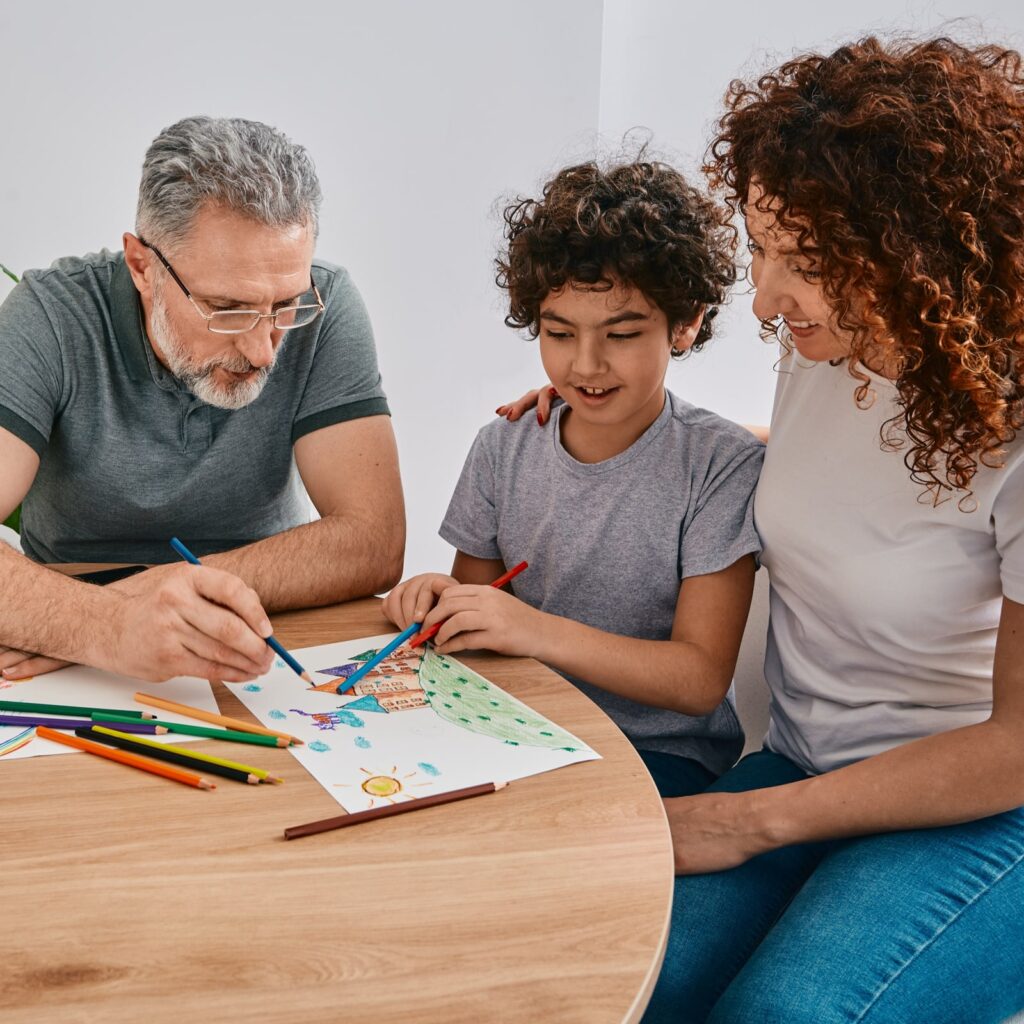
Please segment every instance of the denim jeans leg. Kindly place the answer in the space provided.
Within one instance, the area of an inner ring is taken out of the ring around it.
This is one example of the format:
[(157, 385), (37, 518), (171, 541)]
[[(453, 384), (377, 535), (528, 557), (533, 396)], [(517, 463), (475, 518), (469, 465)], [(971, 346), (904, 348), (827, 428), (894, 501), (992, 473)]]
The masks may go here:
[(829, 851), (780, 919), (717, 1004), (711, 1018), (715, 1024), (741, 1024), (748, 1021), (784, 1021), (788, 1024), (997, 1024), (1024, 1006), (1024, 809), (961, 825), (864, 837), (837, 845)]
[[(678, 1024), (702, 1021), (822, 856), (825, 848), (816, 844), (775, 850), (731, 870), (712, 874), (678, 877), (676, 881), (668, 945), (662, 971), (643, 1020), (645, 1024)], [(708, 791), (738, 792), (784, 784), (805, 778), (806, 774), (789, 760), (765, 750), (748, 756), (711, 786)]]
[(716, 775), (696, 760), (682, 756), (638, 749), (637, 752), (643, 761), (662, 798), (690, 795), (702, 792), (716, 781)]

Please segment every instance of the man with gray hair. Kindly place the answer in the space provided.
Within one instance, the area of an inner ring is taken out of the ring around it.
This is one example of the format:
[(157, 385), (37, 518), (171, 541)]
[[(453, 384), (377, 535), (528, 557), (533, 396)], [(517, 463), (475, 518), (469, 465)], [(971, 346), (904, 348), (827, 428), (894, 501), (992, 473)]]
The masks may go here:
[[(22, 555), (0, 543), (0, 669), (9, 681), (76, 661), (151, 680), (183, 675), (241, 681), (270, 667), (268, 611), (332, 603), (389, 588), (401, 575), (405, 525), (396, 449), (367, 314), (345, 270), (313, 257), (321, 194), (307, 153), (267, 124), (193, 116), (162, 131), (145, 155), (135, 232), (123, 235), (124, 251), (57, 260), (48, 270), (29, 271), (0, 308), (0, 521), (22, 502)], [(102, 588), (71, 580), (37, 563), (137, 562), (153, 568)], [(175, 563), (168, 540), (176, 534), (203, 558), (202, 568)], [(311, 523), (307, 492), (321, 517)]]

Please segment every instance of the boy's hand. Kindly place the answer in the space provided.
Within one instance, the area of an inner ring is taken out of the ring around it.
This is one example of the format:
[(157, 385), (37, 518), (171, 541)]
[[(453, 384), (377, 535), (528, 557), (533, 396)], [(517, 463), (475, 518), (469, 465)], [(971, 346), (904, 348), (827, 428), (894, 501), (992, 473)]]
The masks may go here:
[(438, 622), (444, 623), (432, 642), (439, 653), (450, 654), (467, 649), (485, 649), (513, 656), (533, 656), (541, 646), (541, 636), (547, 616), (510, 594), (489, 586), (473, 585), (458, 585), (445, 589), (436, 606), (423, 622), (424, 630)]
[(387, 618), (402, 630), (417, 621), (422, 622), (443, 592), (449, 588), (459, 586), (458, 581), (451, 576), (435, 573), (427, 573), (412, 577), (393, 588), (382, 603), (382, 609)]

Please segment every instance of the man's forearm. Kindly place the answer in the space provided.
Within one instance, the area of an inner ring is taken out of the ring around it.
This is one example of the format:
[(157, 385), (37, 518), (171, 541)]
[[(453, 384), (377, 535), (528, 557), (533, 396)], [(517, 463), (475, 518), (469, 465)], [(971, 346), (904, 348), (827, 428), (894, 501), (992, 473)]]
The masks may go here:
[(96, 651), (110, 646), (112, 629), (122, 597), (105, 589), (76, 581), (36, 563), (4, 544), (0, 544), (0, 645), (79, 663), (94, 664)]
[(389, 589), (400, 579), (404, 554), (405, 530), (403, 517), (396, 514), (382, 514), (374, 518), (328, 516), (235, 550), (202, 557), (203, 563), (236, 574), (257, 592), (264, 607), (271, 612), (303, 607), (315, 607), (366, 596)]

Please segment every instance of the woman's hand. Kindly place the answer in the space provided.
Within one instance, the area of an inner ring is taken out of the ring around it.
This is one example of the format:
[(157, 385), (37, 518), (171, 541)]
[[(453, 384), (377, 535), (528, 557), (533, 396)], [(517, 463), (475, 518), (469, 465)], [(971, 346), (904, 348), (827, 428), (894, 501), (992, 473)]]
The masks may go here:
[(467, 649), (484, 649), (513, 656), (534, 656), (542, 646), (545, 623), (550, 617), (508, 593), (490, 586), (472, 585), (459, 585), (444, 590), (434, 609), (423, 622), (424, 631), (439, 621), (444, 623), (434, 638), (435, 649), (442, 654), (450, 654)]
[(511, 422), (518, 420), (524, 413), (536, 406), (538, 423), (542, 426), (550, 419), (551, 406), (554, 399), (560, 397), (557, 389), (550, 385), (527, 393), (511, 404), (499, 406), (496, 410), (496, 414), (504, 417)]
[(403, 631), (414, 622), (422, 622), (433, 607), (442, 593), (449, 588), (459, 586), (459, 581), (450, 576), (434, 573), (427, 573), (412, 577), (393, 588), (383, 601), (382, 609), (387, 618)]
[(760, 798), (770, 791), (755, 790), (741, 793), (713, 792), (664, 800), (672, 836), (676, 875), (685, 875), (711, 873), (735, 867), (782, 844), (772, 840), (763, 822), (764, 817), (760, 810)]

